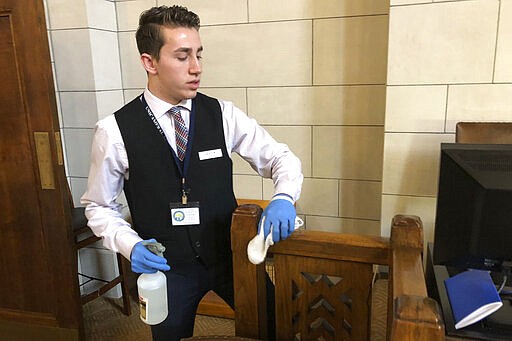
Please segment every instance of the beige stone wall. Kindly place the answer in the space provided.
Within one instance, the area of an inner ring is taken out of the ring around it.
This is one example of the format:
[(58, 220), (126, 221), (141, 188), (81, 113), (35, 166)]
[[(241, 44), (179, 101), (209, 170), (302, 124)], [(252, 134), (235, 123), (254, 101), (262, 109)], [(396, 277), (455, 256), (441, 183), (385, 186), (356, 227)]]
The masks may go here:
[(89, 157), (92, 138), (92, 129), (97, 120), (111, 113), (124, 103), (122, 79), (121, 75), (116, 14), (116, 6), (114, 2), (102, 0), (44, 0), (48, 30), (59, 116), (65, 154), (65, 166), (75, 203), (79, 204), (79, 198), (85, 189), (89, 167)]
[[(254, 117), (277, 139), (289, 145), (302, 161), (305, 178), (301, 199), (297, 204), (299, 214), (306, 219), (306, 225), (311, 228), (342, 232), (380, 233), (382, 164), (389, 1), (359, 0), (355, 1), (329, 0), (318, 1), (310, 0), (278, 1), (261, 0), (177, 1), (136, 0), (122, 1), (92, 0), (45, 0), (47, 7), (63, 133), (65, 141), (68, 174), (76, 200), (85, 188), (88, 169), (90, 142), (94, 123), (141, 92), (146, 82), (146, 75), (140, 64), (134, 38), (139, 12), (152, 6), (177, 3), (186, 6), (200, 15), (202, 20), (201, 35), (204, 46), (204, 70), (201, 92), (232, 101), (250, 116)], [(260, 178), (245, 162), (235, 155), (235, 190), (238, 197), (269, 199), (272, 194), (271, 180)]]
[(425, 226), (425, 239), (430, 242), (433, 238), (436, 203), (440, 142), (454, 142), (455, 123), (459, 121), (512, 121), (512, 0), (434, 1), (391, 0), (390, 8), (389, 45), (382, 189), (382, 235), (389, 235), (389, 220), (396, 213), (416, 214), (422, 218)]
[[(204, 77), (201, 90), (208, 94), (230, 100), (259, 121), (278, 139), (288, 144), (302, 160), (305, 182), (298, 209), (310, 228), (389, 235), (389, 220), (396, 213), (419, 214), (425, 223), (427, 240), (432, 240), (437, 187), (439, 143), (454, 141), (454, 128), (457, 121), (466, 120), (512, 121), (512, 0), (471, 0), (449, 1), (409, 0), (322, 0), (271, 1), (267, 0), (230, 0), (208, 1), (190, 0), (178, 2), (201, 14), (202, 21), (201, 33), (205, 49)], [(145, 75), (139, 63), (133, 37), (139, 13), (146, 8), (172, 2), (151, 0), (112, 1), (104, 0), (45, 0), (62, 130), (65, 142), (67, 170), (76, 200), (84, 190), (87, 176), (92, 128), (96, 120), (112, 112), (141, 91), (145, 83)], [(240, 158), (234, 157), (236, 192), (239, 197), (270, 198), (272, 189), (270, 181), (260, 179)]]

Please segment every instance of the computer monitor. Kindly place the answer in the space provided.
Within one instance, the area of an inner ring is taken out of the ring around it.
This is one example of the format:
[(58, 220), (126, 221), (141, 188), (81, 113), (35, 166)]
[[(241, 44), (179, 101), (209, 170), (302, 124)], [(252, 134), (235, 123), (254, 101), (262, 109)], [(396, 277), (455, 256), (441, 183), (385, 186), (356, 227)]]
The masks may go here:
[(512, 145), (441, 143), (440, 167), (436, 215), (433, 260), (434, 264), (456, 267), (463, 269), (472, 268), (496, 271), (501, 271), (502, 263), (512, 261)]

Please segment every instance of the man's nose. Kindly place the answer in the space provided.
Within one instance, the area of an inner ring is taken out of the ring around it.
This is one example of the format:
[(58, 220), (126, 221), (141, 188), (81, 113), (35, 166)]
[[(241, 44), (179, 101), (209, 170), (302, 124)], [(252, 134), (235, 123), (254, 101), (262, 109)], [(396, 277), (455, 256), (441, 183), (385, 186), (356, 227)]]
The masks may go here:
[(201, 62), (198, 57), (194, 58), (193, 58), (190, 65), (190, 73), (195, 74), (200, 74), (202, 71), (202, 67)]

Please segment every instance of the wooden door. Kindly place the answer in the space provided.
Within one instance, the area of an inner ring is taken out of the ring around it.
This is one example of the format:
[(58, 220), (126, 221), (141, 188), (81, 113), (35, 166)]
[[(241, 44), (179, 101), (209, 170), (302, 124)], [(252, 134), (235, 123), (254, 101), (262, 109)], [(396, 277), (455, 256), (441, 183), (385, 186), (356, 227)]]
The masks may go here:
[(65, 176), (60, 141), (59, 129), (44, 11), (43, 0), (0, 0), (0, 78), (2, 86), (0, 90), (0, 340), (77, 340), (81, 332), (81, 313), (77, 274), (77, 259), (72, 247), (69, 226), (69, 205), (65, 196)]

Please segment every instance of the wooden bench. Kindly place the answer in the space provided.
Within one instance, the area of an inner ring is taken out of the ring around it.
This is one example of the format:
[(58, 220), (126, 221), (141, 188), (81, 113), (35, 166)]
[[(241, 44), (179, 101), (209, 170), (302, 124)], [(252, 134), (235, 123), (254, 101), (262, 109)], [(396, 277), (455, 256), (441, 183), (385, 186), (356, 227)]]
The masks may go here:
[[(423, 237), (422, 223), (418, 217), (397, 215), (392, 222), (391, 238), (315, 231), (297, 231), (287, 239), (272, 246), (269, 251), (273, 261), (276, 303), (276, 340), (315, 340), (321, 338), (328, 340), (370, 340), (370, 303), (375, 264), (389, 267), (388, 340), (444, 340), (444, 326), (437, 302), (427, 297), (427, 293), (422, 265)], [(233, 215), (231, 236), (233, 256), (235, 295), (235, 336), (267, 340), (265, 265), (253, 265), (247, 259), (247, 243), (256, 235), (257, 227), (262, 210), (258, 205), (246, 204), (238, 207)]]

